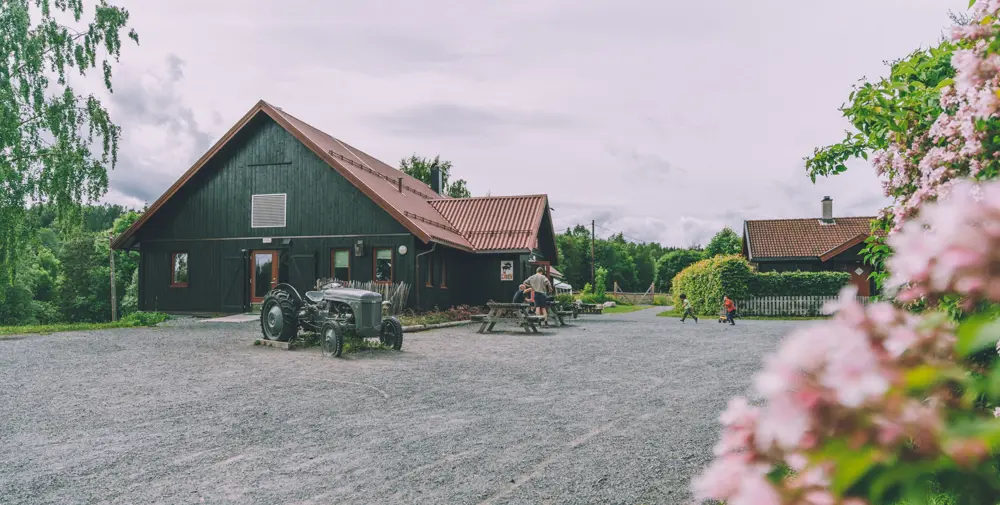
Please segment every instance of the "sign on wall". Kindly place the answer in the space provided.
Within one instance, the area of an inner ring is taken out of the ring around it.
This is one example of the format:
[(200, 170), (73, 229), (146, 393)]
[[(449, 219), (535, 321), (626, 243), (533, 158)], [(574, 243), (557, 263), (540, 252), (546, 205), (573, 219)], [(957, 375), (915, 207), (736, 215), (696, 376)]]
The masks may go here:
[(507, 260), (502, 260), (500, 264), (501, 266), (501, 281), (514, 281), (513, 261)]

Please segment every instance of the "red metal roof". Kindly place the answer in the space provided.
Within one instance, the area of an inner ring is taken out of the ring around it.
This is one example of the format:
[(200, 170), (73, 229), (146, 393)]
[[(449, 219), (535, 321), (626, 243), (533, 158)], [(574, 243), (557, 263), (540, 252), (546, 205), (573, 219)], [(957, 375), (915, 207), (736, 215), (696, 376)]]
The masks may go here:
[(876, 217), (837, 217), (832, 224), (824, 224), (820, 218), (801, 219), (750, 220), (745, 222), (745, 230), (751, 259), (806, 257), (820, 258), (850, 242), (856, 241), (859, 236), (867, 237), (871, 232), (870, 223)]
[[(411, 226), (419, 229), (432, 240), (437, 241), (463, 249), (474, 250), (474, 246), (462, 234), (458, 229), (427, 202), (432, 199), (442, 199), (441, 195), (434, 193), (429, 186), (418, 180), (317, 129), (281, 110), (274, 108), (275, 112), (287, 121), (326, 154), (333, 158), (334, 162), (353, 174), (360, 185), (364, 185), (387, 205), (397, 210)], [(398, 180), (403, 177), (403, 192), (399, 191)]]
[[(294, 136), (423, 241), (433, 241), (468, 251), (483, 252), (537, 248), (540, 225), (548, 204), (546, 195), (454, 199), (434, 193), (428, 185), (329, 135), (274, 106), (261, 100), (184, 174), (127, 230), (115, 239), (112, 246), (117, 249), (132, 246), (134, 233), (258, 113), (265, 113)], [(400, 191), (400, 177), (403, 183)]]
[(547, 197), (543, 194), (529, 196), (506, 196), (432, 200), (428, 202), (461, 232), (477, 251), (528, 250), (538, 247), (538, 232), (547, 204)]

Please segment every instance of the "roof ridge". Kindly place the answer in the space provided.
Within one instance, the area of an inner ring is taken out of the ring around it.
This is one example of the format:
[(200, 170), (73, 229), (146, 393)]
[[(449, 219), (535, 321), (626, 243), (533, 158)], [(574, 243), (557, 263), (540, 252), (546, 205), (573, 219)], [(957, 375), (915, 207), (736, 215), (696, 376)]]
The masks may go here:
[[(796, 218), (782, 218), (764, 219), (744, 220), (747, 222), (763, 222), (786, 221), (804, 221), (823, 220), (822, 216), (818, 217)], [(833, 220), (842, 219), (877, 219), (877, 216), (842, 216), (838, 217), (834, 217)]]
[[(352, 145), (338, 138), (294, 115), (280, 108), (268, 103), (270, 107), (277, 110), (281, 113), (317, 131), (317, 132), (330, 138), (350, 152), (364, 165), (369, 164), (359, 156), (359, 153), (383, 165), (390, 170), (398, 173), (403, 176), (430, 188), (430, 187), (418, 179), (388, 164), (363, 150)], [(428, 200), (437, 199), (411, 186), (404, 184), (404, 187), (408, 187), (418, 194)], [(374, 172), (379, 172), (371, 167), (367, 167)]]
[(457, 202), (487, 199), (516, 198), (532, 199), (533, 198), (547, 198), (548, 194), (534, 194), (530, 195), (497, 195), (477, 196), (457, 198), (434, 198), (427, 200), (431, 202), (453, 201)]

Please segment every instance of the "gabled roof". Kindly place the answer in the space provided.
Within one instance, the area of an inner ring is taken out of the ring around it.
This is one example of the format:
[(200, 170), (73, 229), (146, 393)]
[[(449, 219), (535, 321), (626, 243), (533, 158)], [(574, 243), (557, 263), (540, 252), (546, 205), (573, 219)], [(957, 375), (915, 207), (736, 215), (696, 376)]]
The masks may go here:
[(476, 251), (497, 251), (533, 249), (538, 247), (538, 232), (548, 204), (546, 195), (532, 195), (530, 196), (506, 196), (432, 200), (428, 203), (464, 234)]
[(863, 242), (871, 233), (871, 222), (876, 217), (835, 217), (832, 223), (824, 223), (820, 218), (803, 219), (749, 220), (745, 222), (744, 231), (749, 260), (787, 258), (808, 258), (826, 261), (850, 248)]
[[(119, 249), (132, 246), (136, 232), (178, 191), (258, 114), (265, 114), (276, 122), (425, 243), (436, 242), (467, 251), (484, 252), (503, 249), (531, 249), (535, 245), (548, 198), (543, 195), (524, 197), (494, 197), (454, 199), (434, 193), (428, 185), (325, 133), (262, 100), (249, 111), (156, 201), (146, 211), (141, 218), (113, 241), (112, 248)], [(403, 192), (399, 191), (399, 178), (403, 179)]]

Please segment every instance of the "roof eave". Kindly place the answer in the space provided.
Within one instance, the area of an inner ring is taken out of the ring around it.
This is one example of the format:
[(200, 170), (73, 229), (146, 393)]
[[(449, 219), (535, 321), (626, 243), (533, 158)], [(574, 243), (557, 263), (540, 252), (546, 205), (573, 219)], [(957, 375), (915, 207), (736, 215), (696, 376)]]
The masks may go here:
[(747, 251), (748, 261), (753, 261), (754, 257), (752, 252), (752, 248), (748, 225), (748, 221), (744, 220), (744, 235), (747, 247)]
[(865, 241), (870, 234), (860, 234), (855, 237), (840, 245), (826, 252), (819, 256), (820, 261), (825, 262), (835, 257), (849, 249)]

